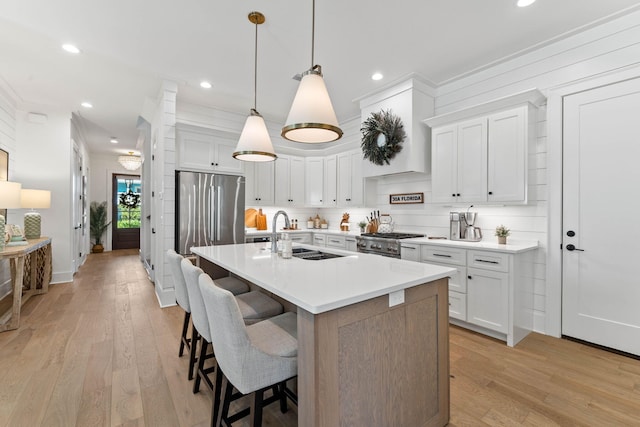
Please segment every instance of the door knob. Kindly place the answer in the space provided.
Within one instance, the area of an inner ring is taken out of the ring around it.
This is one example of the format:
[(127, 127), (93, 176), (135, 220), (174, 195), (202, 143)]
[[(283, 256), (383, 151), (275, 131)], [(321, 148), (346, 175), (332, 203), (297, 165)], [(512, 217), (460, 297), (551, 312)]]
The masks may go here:
[(568, 244), (566, 247), (567, 250), (570, 251), (583, 251), (585, 250), (577, 248), (572, 244)]

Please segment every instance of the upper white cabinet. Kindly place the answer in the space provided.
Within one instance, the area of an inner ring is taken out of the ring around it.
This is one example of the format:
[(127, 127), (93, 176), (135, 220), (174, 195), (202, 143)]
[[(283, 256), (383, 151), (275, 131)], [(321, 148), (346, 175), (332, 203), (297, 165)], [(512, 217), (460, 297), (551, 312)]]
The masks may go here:
[(325, 161), (324, 157), (307, 157), (305, 160), (305, 204), (308, 206), (323, 206), (324, 202), (324, 169)]
[(326, 156), (324, 160), (324, 174), (323, 197), (323, 205), (326, 207), (337, 207), (337, 155)]
[(487, 200), (487, 119), (481, 118), (432, 130), (432, 157), (434, 161), (432, 167), (432, 178), (433, 188), (432, 196), (433, 202), (475, 202)]
[(527, 158), (528, 154), (527, 145), (529, 130), (529, 114), (528, 107), (525, 106), (491, 115), (487, 118), (488, 126), (488, 154), (487, 197), (489, 202), (501, 202), (526, 200), (527, 179)]
[(305, 202), (305, 162), (303, 157), (284, 155), (280, 155), (275, 162), (275, 205), (284, 206), (290, 205), (295, 206), (302, 206)]
[(207, 172), (238, 173), (244, 173), (242, 162), (232, 157), (239, 136), (232, 133), (217, 131), (203, 128), (193, 129), (186, 127), (178, 127), (177, 134), (178, 138), (177, 145), (177, 165), (179, 169)]
[(364, 201), (364, 189), (362, 173), (362, 155), (360, 150), (352, 150), (337, 155), (337, 166), (338, 170), (337, 177), (338, 182), (337, 189), (337, 205), (346, 207), (353, 206), (362, 206)]
[(272, 206), (275, 202), (274, 195), (275, 183), (274, 185), (275, 173), (275, 161), (268, 162), (259, 162), (251, 163), (246, 165), (246, 205), (250, 206), (254, 205), (259, 206)]
[(528, 91), (463, 110), (424, 120), (432, 129), (432, 201), (438, 203), (468, 202), (477, 203), (527, 203), (528, 141), (535, 139), (535, 122), (537, 107), (544, 101), (544, 96), (536, 89)]

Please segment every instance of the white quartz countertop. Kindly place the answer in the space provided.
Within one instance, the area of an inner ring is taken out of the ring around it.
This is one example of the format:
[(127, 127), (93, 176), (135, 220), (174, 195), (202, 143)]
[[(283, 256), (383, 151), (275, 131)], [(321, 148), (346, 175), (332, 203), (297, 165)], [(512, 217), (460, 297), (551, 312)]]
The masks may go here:
[(499, 244), (494, 240), (498, 238), (490, 239), (486, 238), (482, 241), (478, 242), (458, 241), (443, 239), (429, 239), (424, 237), (422, 238), (401, 239), (400, 243), (420, 244), (422, 245), (426, 244), (430, 245), (448, 247), (452, 247), (464, 249), (474, 249), (508, 253), (517, 253), (524, 252), (538, 248), (538, 241), (529, 241), (507, 240), (508, 244)]
[(294, 247), (306, 247), (346, 256), (322, 260), (306, 260), (297, 258), (285, 259), (269, 251), (270, 244), (260, 243), (241, 244), (199, 247), (190, 248), (193, 253), (245, 279), (314, 314), (321, 313), (405, 289), (451, 275), (455, 270), (451, 268), (379, 256), (304, 245), (294, 245)]

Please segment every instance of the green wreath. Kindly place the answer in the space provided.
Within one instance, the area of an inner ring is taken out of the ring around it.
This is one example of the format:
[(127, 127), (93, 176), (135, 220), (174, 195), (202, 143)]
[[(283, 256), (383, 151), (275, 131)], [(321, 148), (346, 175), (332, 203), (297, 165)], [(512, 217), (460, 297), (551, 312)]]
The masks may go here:
[(389, 160), (393, 158), (402, 148), (402, 142), (406, 139), (406, 134), (400, 117), (393, 115), (390, 110), (381, 110), (380, 112), (371, 114), (363, 123), (361, 128), (362, 136), (362, 141), (361, 145), (364, 158), (369, 160), (376, 165), (390, 164)]
[(121, 193), (119, 196), (119, 204), (126, 208), (133, 209), (137, 207), (140, 202), (140, 195), (132, 192), (130, 188), (126, 193)]

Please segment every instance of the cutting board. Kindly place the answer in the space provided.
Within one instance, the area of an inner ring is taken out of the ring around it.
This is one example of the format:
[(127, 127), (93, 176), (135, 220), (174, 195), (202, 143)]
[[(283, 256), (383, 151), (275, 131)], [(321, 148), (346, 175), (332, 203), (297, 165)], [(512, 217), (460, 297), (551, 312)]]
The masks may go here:
[(256, 220), (257, 214), (258, 213), (255, 209), (251, 208), (245, 210), (245, 226), (249, 228), (256, 228), (257, 226)]
[(267, 228), (267, 219), (266, 215), (262, 213), (262, 209), (259, 209), (259, 211), (256, 216), (256, 224), (257, 230), (266, 230)]

